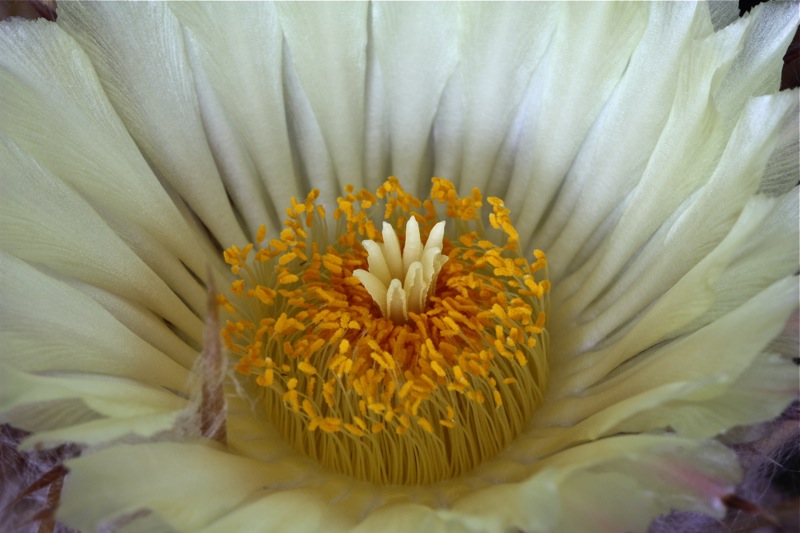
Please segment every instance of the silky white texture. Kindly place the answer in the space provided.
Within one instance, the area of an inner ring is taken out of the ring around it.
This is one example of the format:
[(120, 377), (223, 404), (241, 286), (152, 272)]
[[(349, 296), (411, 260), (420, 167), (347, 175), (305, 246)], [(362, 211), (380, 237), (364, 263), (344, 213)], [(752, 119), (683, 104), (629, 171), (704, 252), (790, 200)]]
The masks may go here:
[[(187, 53), (195, 81), (201, 113), (214, 158), (220, 168), (225, 187), (250, 228), (265, 224), (274, 231), (282, 220), (284, 207), (291, 196), (302, 196), (307, 179), (301, 168), (295, 168), (287, 114), (282, 69), (289, 68), (284, 62), (284, 50), (275, 5), (259, 1), (248, 6), (248, 15), (243, 17), (236, 5), (213, 6), (209, 5), (194, 6), (178, 3), (170, 7), (180, 19), (186, 36)], [(224, 31), (231, 24), (237, 24), (237, 32)], [(257, 191), (263, 202), (253, 201), (253, 191)], [(212, 42), (225, 42), (226, 46), (208, 46)], [(240, 50), (236, 55), (227, 54), (228, 49)]]
[[(26, 35), (28, 48), (24, 50), (20, 26), (11, 21), (0, 38), (4, 52), (0, 58), (0, 81), (4, 89), (0, 95), (0, 132), (43, 167), (83, 197), (103, 218), (129, 247), (199, 314), (204, 309), (202, 290), (181, 263), (198, 273), (205, 272), (205, 264), (221, 268), (222, 261), (199, 232), (187, 227), (186, 215), (180, 212), (152, 173), (103, 93), (86, 56), (64, 32), (54, 32), (44, 24), (29, 26)], [(73, 232), (83, 231), (84, 240), (92, 241), (94, 229), (89, 225), (79, 224), (72, 228)], [(91, 277), (96, 273), (94, 264), (84, 264), (84, 276)], [(33, 50), (43, 52), (34, 63), (27, 60), (27, 56)], [(130, 274), (116, 278), (122, 289)], [(13, 180), (16, 173), (3, 174), (3, 180)], [(141, 283), (140, 293), (147, 288)]]
[[(91, 11), (78, 4), (61, 15), (60, 26), (73, 35), (84, 50), (94, 58), (93, 66), (116, 111), (144, 156), (157, 170), (159, 177), (169, 183), (220, 242), (241, 242), (245, 237), (229, 206), (227, 196), (208, 146), (199, 111), (192, 74), (186, 57), (181, 28), (164, 3), (149, 3), (144, 5), (124, 4), (110, 6), (103, 11), (108, 23), (101, 24)], [(129, 45), (124, 36), (132, 36), (138, 41), (137, 54), (119, 53), (127, 50)], [(112, 29), (121, 24), (127, 28), (123, 35)], [(198, 180), (205, 186), (197, 187)]]
[[(187, 386), (187, 353), (197, 345), (203, 308), (205, 265), (227, 279), (204, 227), (225, 247), (254, 233), (258, 223), (280, 220), (288, 196), (318, 186), (329, 203), (342, 183), (375, 184), (395, 172), (409, 190), (425, 193), (431, 172), (455, 179), (463, 193), (476, 184), (505, 197), (526, 247), (545, 248), (555, 284), (551, 302), (552, 384), (540, 412), (507, 451), (460, 478), (429, 487), (378, 487), (322, 472), (298, 454), (241, 401), (231, 397), (230, 454), (195, 443), (150, 443), (109, 448), (71, 462), (60, 519), (89, 531), (121, 514), (150, 506), (175, 530), (243, 528), (260, 513), (263, 527), (330, 528), (496, 530), (507, 528), (636, 530), (672, 506), (719, 512), (719, 496), (730, 490), (736, 474), (732, 453), (699, 438), (775, 415), (794, 392), (785, 360), (761, 353), (797, 305), (796, 129), (797, 92), (748, 100), (776, 90), (779, 60), (798, 21), (790, 6), (762, 7), (745, 19), (690, 3), (486, 6), (435, 5), (429, 11), (380, 2), (323, 13), (310, 5), (242, 6), (195, 4), (132, 6), (89, 4), (60, 6), (59, 22), (83, 48), (52, 24), (2, 22), (0, 129), (13, 197), (28, 202), (4, 211), (14, 216), (3, 227), (3, 362), (27, 372), (58, 371), (107, 374), (179, 391)], [(64, 400), (60, 411), (34, 393), (32, 406), (13, 404), (35, 414), (37, 438), (53, 443), (79, 438), (92, 443), (159, 431), (171, 410), (140, 424)], [(91, 260), (95, 234), (113, 246), (115, 256)], [(170, 303), (154, 296), (153, 274), (183, 301)], [(650, 431), (671, 426), (682, 435), (610, 436), (620, 431)], [(114, 286), (112, 274), (126, 256), (132, 269)], [(119, 477), (127, 481), (120, 491), (96, 491)], [(774, 199), (750, 198), (757, 189), (784, 195)], [(76, 378), (52, 375), (65, 389)], [(36, 235), (40, 246), (21, 246)]]

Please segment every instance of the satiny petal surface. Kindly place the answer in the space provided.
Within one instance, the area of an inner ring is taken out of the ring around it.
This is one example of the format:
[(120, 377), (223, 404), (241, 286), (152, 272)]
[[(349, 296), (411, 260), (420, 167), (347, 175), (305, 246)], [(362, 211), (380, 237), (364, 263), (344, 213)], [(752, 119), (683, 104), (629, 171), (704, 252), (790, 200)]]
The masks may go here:
[[(0, 264), (0, 420), (33, 432), (22, 445), (31, 448), (73, 442), (85, 446), (83, 457), (71, 460), (57, 518), (69, 526), (89, 531), (126, 525), (144, 530), (208, 531), (644, 531), (656, 515), (680, 508), (719, 516), (740, 475), (734, 453), (712, 438), (734, 427), (774, 417), (797, 393), (796, 370), (787, 359), (797, 332), (785, 325), (798, 306), (798, 92), (778, 92), (781, 58), (800, 20), (796, 5), (771, 2), (738, 19), (734, 5), (693, 3), (435, 3), (256, 3), (60, 3), (58, 23), (0, 21)], [(327, 471), (287, 442), (258, 405), (253, 384), (225, 378), (227, 445), (204, 439), (193, 430), (191, 414), (206, 408), (194, 370), (202, 344), (209, 276), (223, 289), (233, 279), (223, 263), (221, 249), (252, 241), (262, 223), (274, 238), (292, 196), (302, 197), (315, 187), (329, 212), (345, 184), (374, 188), (393, 173), (414, 194), (428, 195), (431, 173), (451, 179), (463, 195), (475, 187), (504, 197), (527, 257), (534, 248), (546, 250), (552, 283), (548, 329), (551, 380), (544, 400), (524, 431), (506, 450), (459, 477), (424, 486), (379, 486)]]

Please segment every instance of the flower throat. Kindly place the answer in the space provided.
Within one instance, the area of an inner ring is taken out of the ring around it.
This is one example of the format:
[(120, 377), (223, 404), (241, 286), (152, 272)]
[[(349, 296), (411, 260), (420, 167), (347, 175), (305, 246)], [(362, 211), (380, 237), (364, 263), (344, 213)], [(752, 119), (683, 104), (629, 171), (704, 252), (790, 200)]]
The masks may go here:
[[(531, 264), (521, 254), (518, 236), (501, 199), (488, 197), (490, 230), (482, 225), (483, 197), (476, 188), (469, 197), (459, 197), (450, 181), (434, 177), (430, 197), (423, 202), (404, 191), (396, 178), (390, 178), (374, 193), (347, 187), (333, 214), (335, 226), (330, 232), (324, 207), (316, 202), (319, 192), (313, 190), (302, 203), (292, 198), (284, 228), (276, 238), (267, 241), (265, 226), (260, 227), (254, 244), (226, 249), (224, 258), (237, 278), (230, 287), (232, 298), (219, 298), (230, 316), (221, 333), (228, 350), (237, 359), (236, 371), (252, 378), (263, 399), (266, 415), (292, 445), (329, 469), (377, 484), (428, 484), (458, 476), (503, 450), (523, 429), (543, 395), (548, 378), (546, 316), (549, 289), (545, 255), (537, 249)], [(437, 208), (444, 212), (445, 220), (438, 221)]]

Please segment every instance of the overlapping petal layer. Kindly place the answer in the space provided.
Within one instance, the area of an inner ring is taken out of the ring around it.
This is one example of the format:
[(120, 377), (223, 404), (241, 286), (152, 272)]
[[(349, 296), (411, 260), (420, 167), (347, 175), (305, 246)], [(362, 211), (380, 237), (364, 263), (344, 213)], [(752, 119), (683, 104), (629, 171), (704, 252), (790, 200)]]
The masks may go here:
[[(720, 499), (737, 480), (734, 455), (707, 439), (734, 426), (773, 417), (796, 392), (796, 376), (786, 358), (768, 347), (797, 305), (797, 91), (777, 94), (780, 60), (799, 18), (795, 5), (764, 5), (743, 19), (693, 3), (634, 4), (376, 5), (167, 4), (64, 4), (57, 25), (10, 20), (0, 23), (0, 159), (3, 165), (0, 222), (2, 372), (0, 402), (2, 419), (33, 431), (28, 444), (119, 443), (71, 462), (59, 518), (87, 531), (147, 508), (164, 524), (177, 530), (350, 529), (554, 530), (642, 530), (653, 516), (673, 508), (720, 512)], [(276, 229), (290, 196), (321, 188), (323, 201), (331, 202), (344, 183), (373, 186), (396, 173), (409, 191), (425, 192), (431, 173), (453, 179), (465, 193), (474, 185), (506, 198), (524, 245), (547, 250), (554, 284), (551, 303), (552, 381), (545, 403), (510, 449), (461, 478), (426, 487), (376, 487), (323, 471), (280, 439), (231, 388), (228, 450), (168, 433), (190, 392), (189, 372), (201, 343), (206, 271), (225, 278), (219, 247), (250, 240), (261, 222)]]

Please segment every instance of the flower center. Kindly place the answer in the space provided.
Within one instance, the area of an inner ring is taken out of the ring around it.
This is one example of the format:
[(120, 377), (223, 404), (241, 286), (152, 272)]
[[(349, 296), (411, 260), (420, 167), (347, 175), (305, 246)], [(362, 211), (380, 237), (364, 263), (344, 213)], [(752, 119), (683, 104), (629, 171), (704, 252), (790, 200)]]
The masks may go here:
[(369, 270), (357, 269), (352, 273), (362, 283), (379, 307), (383, 316), (389, 318), (396, 324), (405, 324), (409, 318), (409, 312), (421, 313), (434, 289), (437, 276), (448, 257), (441, 254), (444, 232), (444, 222), (437, 223), (433, 228), (424, 247), (420, 238), (420, 229), (416, 218), (411, 215), (406, 226), (405, 245), (401, 254), (399, 240), (395, 230), (388, 222), (383, 222), (383, 244), (370, 240), (364, 240), (362, 244), (368, 253)]
[[(269, 419), (297, 449), (334, 471), (379, 484), (427, 484), (460, 475), (501, 451), (522, 431), (542, 397), (548, 375), (545, 322), (549, 285), (544, 254), (537, 250), (532, 264), (521, 255), (517, 236), (501, 199), (489, 198), (491, 229), (485, 231), (481, 218), (483, 200), (476, 188), (470, 197), (459, 198), (451, 182), (434, 177), (430, 198), (423, 202), (404, 191), (392, 177), (373, 194), (348, 187), (333, 215), (336, 227), (329, 232), (324, 206), (317, 204), (318, 192), (314, 190), (303, 203), (293, 200), (281, 235), (267, 242), (265, 227), (260, 227), (255, 244), (227, 249), (224, 256), (237, 278), (231, 285), (232, 298), (219, 298), (231, 317), (221, 332), (227, 348), (238, 359), (237, 372), (255, 377)], [(448, 224), (438, 220), (437, 207), (445, 212)], [(381, 233), (374, 223), (382, 218)]]

